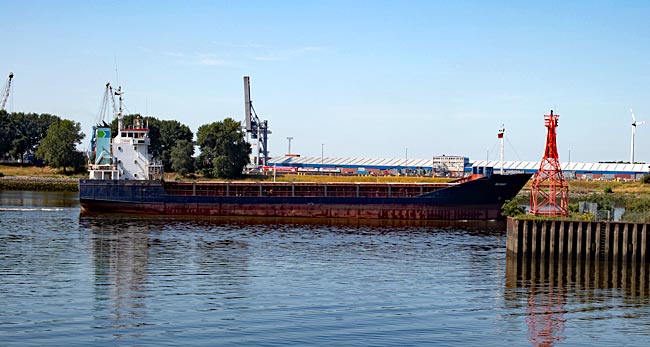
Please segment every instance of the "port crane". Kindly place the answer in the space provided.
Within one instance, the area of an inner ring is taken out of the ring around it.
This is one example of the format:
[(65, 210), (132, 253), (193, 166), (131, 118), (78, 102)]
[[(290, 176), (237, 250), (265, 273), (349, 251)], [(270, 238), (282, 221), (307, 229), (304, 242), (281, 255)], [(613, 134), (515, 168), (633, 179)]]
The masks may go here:
[(5, 106), (8, 100), (10, 92), (11, 84), (12, 80), (14, 76), (13, 72), (10, 72), (9, 75), (8, 79), (3, 89), (2, 90), (2, 94), (0, 94), (0, 110), (5, 110)]
[(268, 136), (271, 132), (268, 128), (268, 120), (260, 121), (260, 120), (253, 107), (250, 95), (250, 83), (249, 76), (244, 76), (245, 112), (246, 132), (250, 134), (251, 139), (257, 139), (257, 153), (255, 165), (259, 165), (266, 166), (268, 163), (268, 149), (267, 145), (268, 141)]

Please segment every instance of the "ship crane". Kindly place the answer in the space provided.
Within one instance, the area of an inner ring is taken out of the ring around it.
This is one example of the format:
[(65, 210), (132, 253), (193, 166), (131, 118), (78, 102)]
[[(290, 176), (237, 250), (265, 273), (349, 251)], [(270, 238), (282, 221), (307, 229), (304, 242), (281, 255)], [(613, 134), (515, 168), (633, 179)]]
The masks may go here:
[[(105, 90), (98, 118), (98, 123), (104, 122), (111, 121), (110, 117), (107, 116), (109, 104), (111, 105), (114, 117), (118, 118), (118, 130), (122, 128), (122, 114), (123, 104), (122, 106), (123, 99), (122, 97), (123, 93), (120, 86), (117, 90), (113, 89), (110, 83), (106, 83)], [(119, 96), (119, 106), (115, 100), (115, 96)]]
[(14, 76), (13, 72), (10, 72), (9, 75), (8, 79), (2, 91), (1, 97), (0, 100), (0, 110), (5, 110), (5, 106), (8, 100), (10, 93), (11, 83)]
[[(109, 107), (112, 108), (113, 115), (118, 119), (118, 134), (122, 127), (122, 92), (120, 87), (116, 90), (113, 89), (110, 83), (106, 83), (101, 105), (96, 124), (92, 128), (92, 134), (90, 144), (90, 167), (104, 165), (108, 165), (112, 162), (110, 145), (111, 136), (110, 123), (113, 119), (109, 115)], [(115, 100), (115, 96), (119, 96), (119, 107)]]
[(257, 139), (258, 143), (258, 150), (255, 165), (261, 165), (266, 166), (268, 163), (268, 146), (267, 148), (268, 135), (272, 133), (268, 128), (268, 120), (260, 121), (260, 120), (253, 107), (250, 97), (250, 85), (249, 76), (244, 76), (245, 107), (246, 127), (246, 132), (250, 134), (251, 139)]

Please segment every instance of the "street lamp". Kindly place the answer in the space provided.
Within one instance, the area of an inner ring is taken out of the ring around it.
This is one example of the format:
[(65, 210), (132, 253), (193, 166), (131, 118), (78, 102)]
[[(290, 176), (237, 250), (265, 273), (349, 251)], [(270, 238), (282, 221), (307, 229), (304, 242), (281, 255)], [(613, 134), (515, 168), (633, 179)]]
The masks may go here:
[(321, 144), (321, 165), (323, 165), (324, 161), (324, 144)]
[(406, 148), (405, 151), (405, 160), (404, 169), (405, 175), (409, 176), (408, 175), (408, 171), (407, 167), (408, 163), (408, 148)]
[(287, 137), (286, 137), (288, 141), (288, 154), (291, 154), (291, 142), (293, 138), (294, 137), (289, 137), (291, 136)]

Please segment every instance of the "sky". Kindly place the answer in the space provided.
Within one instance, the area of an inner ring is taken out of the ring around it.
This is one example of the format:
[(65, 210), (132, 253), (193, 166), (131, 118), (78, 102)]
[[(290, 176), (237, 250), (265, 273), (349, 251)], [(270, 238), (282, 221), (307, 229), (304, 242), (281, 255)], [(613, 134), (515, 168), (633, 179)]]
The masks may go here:
[[(0, 82), (4, 83), (10, 71), (15, 74), (7, 111), (48, 113), (79, 122), (86, 136), (81, 149), (86, 149), (92, 125), (98, 121), (105, 82), (123, 87), (127, 112), (180, 121), (196, 132), (199, 126), (228, 118), (244, 121), (243, 76), (250, 76), (252, 102), (261, 120), (268, 120), (270, 131), (269, 148), (271, 157), (284, 155), (288, 150), (288, 137), (293, 137), (290, 151), (306, 156), (428, 159), (436, 155), (464, 155), (472, 160), (499, 159), (497, 132), (503, 123), (506, 129), (505, 160), (541, 160), (547, 135), (543, 116), (552, 110), (560, 115), (557, 144), (561, 162), (629, 161), (633, 107), (637, 120), (650, 120), (650, 1), (380, 1), (302, 1), (16, 1), (0, 0)], [(637, 126), (635, 162), (650, 162), (650, 123)]]

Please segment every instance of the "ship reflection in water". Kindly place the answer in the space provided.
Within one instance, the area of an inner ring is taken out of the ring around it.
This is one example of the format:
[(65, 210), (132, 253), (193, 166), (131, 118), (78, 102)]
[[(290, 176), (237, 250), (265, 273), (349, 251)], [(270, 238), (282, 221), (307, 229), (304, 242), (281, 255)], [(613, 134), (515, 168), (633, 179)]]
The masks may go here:
[[(110, 313), (104, 317), (95, 317), (96, 321), (110, 322), (110, 325), (97, 328), (111, 329), (115, 339), (135, 339), (144, 338), (137, 331), (153, 323), (147, 323), (148, 316), (155, 314), (165, 317), (165, 301), (183, 300), (184, 296), (202, 297), (196, 293), (212, 292), (226, 295), (231, 294), (236, 296), (242, 293), (246, 278), (241, 275), (247, 266), (247, 246), (245, 242), (226, 240), (212, 240), (208, 237), (197, 236), (191, 230), (202, 222), (173, 220), (177, 232), (186, 235), (180, 238), (161, 231), (170, 220), (145, 218), (81, 217), (80, 228), (90, 231), (91, 257), (94, 266), (95, 312)], [(195, 276), (209, 278), (210, 287), (200, 288), (191, 286)], [(207, 299), (201, 306), (207, 311), (226, 304)], [(205, 226), (213, 226), (215, 222), (206, 222)], [(190, 249), (192, 255), (191, 259), (186, 258)], [(184, 283), (179, 283), (179, 278), (185, 278)], [(183, 230), (183, 225), (187, 225), (187, 230)], [(193, 267), (188, 269), (188, 263)]]
[[(148, 265), (149, 229), (140, 225), (124, 225), (123, 230), (118, 231), (109, 224), (105, 225), (99, 220), (96, 224), (83, 219), (80, 224), (91, 231), (92, 235), (91, 260), (94, 266), (95, 311), (109, 313), (110, 317), (96, 317), (107, 322), (112, 322), (111, 329), (128, 328), (128, 322), (142, 321), (146, 307), (146, 290), (148, 271)], [(138, 326), (137, 322), (132, 326)]]
[[(648, 282), (650, 269), (649, 264), (631, 264), (604, 262), (548, 261), (532, 259), (519, 259), (508, 256), (506, 263), (505, 302), (507, 308), (523, 312), (528, 329), (528, 337), (532, 346), (551, 346), (566, 339), (565, 327), (571, 324), (572, 319), (584, 321), (601, 321), (612, 317), (612, 311), (617, 311), (621, 318), (641, 318), (647, 314), (647, 308), (650, 303), (650, 286)], [(633, 326), (626, 327), (627, 333), (635, 331)]]

